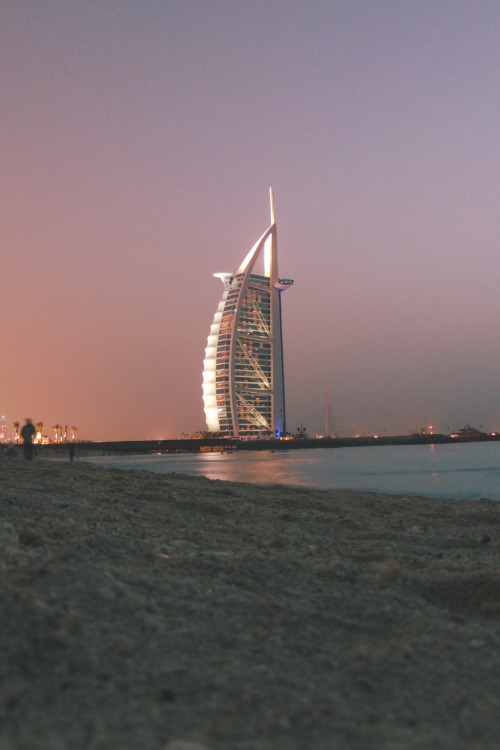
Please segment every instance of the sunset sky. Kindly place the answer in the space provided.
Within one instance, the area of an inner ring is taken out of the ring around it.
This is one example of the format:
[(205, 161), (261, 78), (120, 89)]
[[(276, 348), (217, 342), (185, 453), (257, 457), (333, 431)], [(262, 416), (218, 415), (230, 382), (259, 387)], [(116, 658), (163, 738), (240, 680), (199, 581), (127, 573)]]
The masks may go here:
[(46, 424), (77, 425), (80, 439), (165, 439), (205, 428), (201, 386), (205, 343), (223, 287), (212, 273), (235, 270), (269, 223), (268, 187), (275, 191), (280, 275), (296, 281), (282, 298), (288, 428), (303, 424), (311, 434), (324, 431), (324, 394), (329, 393), (334, 433), (407, 433), (430, 423), (443, 433), (468, 423), (491, 431), (500, 428), (500, 95), (500, 3), (496, 0), (285, 0), (0, 0), (1, 164), (0, 300), (2, 305), (0, 411), (11, 423), (29, 416)]

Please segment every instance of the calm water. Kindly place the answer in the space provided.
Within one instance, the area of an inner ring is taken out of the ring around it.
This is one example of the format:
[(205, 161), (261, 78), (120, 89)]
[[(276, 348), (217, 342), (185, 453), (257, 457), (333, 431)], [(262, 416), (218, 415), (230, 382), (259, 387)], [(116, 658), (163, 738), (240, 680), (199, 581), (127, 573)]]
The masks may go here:
[(245, 452), (228, 454), (164, 455), (116, 457), (112, 456), (94, 457), (85, 460), (106, 467), (129, 469), (141, 469), (162, 473), (172, 472), (206, 476), (212, 479), (268, 484), (276, 483), (324, 488), (337, 488), (463, 499), (491, 498), (500, 501), (500, 442), (418, 446), (392, 446), (327, 449), (312, 449), (271, 452)]

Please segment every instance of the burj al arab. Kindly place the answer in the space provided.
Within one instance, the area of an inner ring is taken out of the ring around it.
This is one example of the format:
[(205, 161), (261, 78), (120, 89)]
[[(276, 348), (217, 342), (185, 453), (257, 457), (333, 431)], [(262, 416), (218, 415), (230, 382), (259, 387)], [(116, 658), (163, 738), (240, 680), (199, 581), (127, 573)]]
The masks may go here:
[[(205, 352), (203, 379), (203, 399), (208, 431), (239, 438), (278, 437), (286, 435), (286, 425), (283, 347), (281, 309), (281, 294), (293, 284), (293, 280), (280, 278), (278, 274), (277, 234), (275, 218), (273, 193), (270, 188), (270, 225), (248, 253), (235, 273), (214, 273), (224, 284), (224, 290), (211, 327)], [(258, 260), (264, 269), (262, 275), (254, 273)]]

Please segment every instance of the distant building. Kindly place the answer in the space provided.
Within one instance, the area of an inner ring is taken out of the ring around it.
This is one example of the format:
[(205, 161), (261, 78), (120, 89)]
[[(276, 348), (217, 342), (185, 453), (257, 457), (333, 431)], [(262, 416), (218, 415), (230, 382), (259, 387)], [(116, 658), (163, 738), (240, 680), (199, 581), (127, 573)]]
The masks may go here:
[(0, 415), (0, 443), (3, 442), (7, 442), (9, 438), (9, 433), (7, 423), (7, 419), (4, 415)]
[[(242, 438), (285, 435), (286, 429), (285, 400), (281, 308), (281, 293), (292, 285), (294, 281), (278, 278), (277, 237), (272, 190), (270, 188), (271, 224), (249, 252), (236, 272), (213, 274), (224, 283), (224, 290), (212, 324), (205, 352), (203, 379), (203, 399), (208, 430)], [(263, 275), (254, 274), (255, 263), (263, 253)]]

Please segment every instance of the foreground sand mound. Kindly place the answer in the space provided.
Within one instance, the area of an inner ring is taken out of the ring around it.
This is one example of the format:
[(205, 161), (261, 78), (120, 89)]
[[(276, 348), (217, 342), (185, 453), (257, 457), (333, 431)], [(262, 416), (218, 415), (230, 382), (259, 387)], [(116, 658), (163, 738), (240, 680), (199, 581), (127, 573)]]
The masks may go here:
[(0, 702), (0, 750), (329, 750), (498, 748), (500, 732), (500, 577), (499, 572), (500, 504), (490, 501), (446, 501), (329, 491), (235, 484), (178, 475), (101, 469), (90, 465), (40, 460), (33, 463), (0, 457)]

